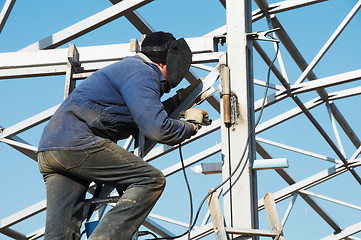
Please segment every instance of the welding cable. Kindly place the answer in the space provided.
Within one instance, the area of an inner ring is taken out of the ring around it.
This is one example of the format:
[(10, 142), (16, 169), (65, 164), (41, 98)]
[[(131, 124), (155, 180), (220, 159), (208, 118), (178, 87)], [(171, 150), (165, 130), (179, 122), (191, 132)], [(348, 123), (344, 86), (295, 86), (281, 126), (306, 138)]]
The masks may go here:
[[(181, 142), (178, 147), (179, 151), (180, 158), (182, 166), (182, 170), (187, 188), (189, 196), (190, 210), (190, 214), (189, 227), (187, 231), (180, 235), (172, 237), (171, 237), (153, 238), (155, 239), (175, 239), (183, 236), (187, 234), (188, 234), (188, 239), (190, 239), (190, 233), (192, 228), (193, 214), (193, 201), (192, 194), (190, 186), (186, 173), (181, 146)], [(152, 239), (148, 239), (146, 240), (150, 240)]]
[(138, 233), (138, 237), (140, 237), (148, 235), (151, 235), (155, 238), (153, 239), (158, 239), (158, 237), (153, 233), (149, 231), (139, 231)]
[[(275, 55), (270, 64), (268, 68), (266, 85), (262, 103), (259, 116), (252, 129), (249, 133), (244, 147), (243, 150), (242, 154), (238, 163), (231, 174), (222, 182), (211, 191), (209, 191), (207, 195), (204, 197), (199, 206), (197, 211), (193, 222), (189, 227), (187, 231), (182, 234), (173, 237), (169, 237), (157, 238), (158, 239), (174, 239), (179, 238), (187, 234), (188, 234), (188, 240), (190, 239), (190, 233), (191, 229), (193, 229), (197, 221), (202, 207), (207, 198), (231, 179), (241, 166), (242, 160), (244, 157), (248, 148), (250, 138), (255, 131), (255, 129), (259, 123), (263, 114), (264, 109), (268, 91), (269, 87), (270, 77), (271, 70), (273, 65), (277, 58), (279, 51), (279, 44), (280, 43), (276, 42), (276, 46), (277, 46)], [(181, 156), (182, 165), (184, 173), (185, 174), (185, 168), (183, 163), (183, 159), (181, 150), (179, 147), (180, 158)], [(184, 176), (190, 193), (190, 189), (188, 183), (187, 176), (185, 175)], [(244, 164), (242, 168), (243, 170), (245, 165)], [(192, 201), (190, 196), (190, 201), (193, 202)], [(232, 188), (232, 185), (229, 187)], [(191, 210), (192, 212), (192, 207)], [(191, 192), (190, 195), (191, 196)]]
[(190, 216), (188, 232), (188, 239), (190, 239), (190, 234), (192, 225), (193, 217), (193, 203), (192, 194), (190, 186), (186, 173), (185, 168), (182, 151), (181, 148), (181, 142), (179, 145), (179, 153), (182, 166), (182, 169), (184, 177), (188, 192), (189, 196), (190, 212)]

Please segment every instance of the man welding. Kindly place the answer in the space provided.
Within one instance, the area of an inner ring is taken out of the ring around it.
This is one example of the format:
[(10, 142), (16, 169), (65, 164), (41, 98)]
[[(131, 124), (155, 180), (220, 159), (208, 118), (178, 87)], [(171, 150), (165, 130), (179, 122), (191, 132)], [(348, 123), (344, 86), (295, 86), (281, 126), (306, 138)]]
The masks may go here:
[[(119, 146), (116, 142), (132, 135), (136, 136), (139, 131), (147, 137), (158, 142), (172, 145), (180, 143), (195, 134), (200, 127), (198, 123), (180, 120), (170, 119), (168, 116), (194, 87), (190, 86), (164, 102), (159, 101), (162, 95), (178, 85), (188, 71), (192, 60), (192, 53), (184, 39), (175, 39), (171, 33), (157, 32), (147, 35), (141, 45), (141, 52), (99, 70), (83, 81), (60, 106), (44, 129), (39, 145), (38, 152), (39, 169), (45, 181), (47, 193), (47, 207), (45, 240), (69, 240), (80, 239), (80, 228), (83, 218), (83, 206), (86, 193), (91, 182), (108, 185), (124, 192), (114, 208), (106, 213), (92, 234), (89, 239), (110, 240), (114, 239), (129, 240), (140, 226), (153, 207), (165, 187), (165, 179), (161, 171)], [(209, 115), (203, 110), (193, 110), (193, 115), (199, 120)]]

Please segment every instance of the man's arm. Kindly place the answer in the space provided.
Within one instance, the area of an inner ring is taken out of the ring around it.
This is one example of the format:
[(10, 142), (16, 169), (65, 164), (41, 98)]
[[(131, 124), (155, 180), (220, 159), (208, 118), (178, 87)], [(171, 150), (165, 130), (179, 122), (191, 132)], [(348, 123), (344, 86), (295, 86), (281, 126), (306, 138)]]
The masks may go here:
[(194, 124), (179, 120), (169, 118), (164, 106), (160, 100), (160, 85), (157, 74), (152, 71), (138, 71), (124, 84), (121, 90), (121, 93), (131, 113), (136, 124), (144, 135), (158, 142), (165, 143), (171, 145), (177, 144), (192, 136), (196, 130)]

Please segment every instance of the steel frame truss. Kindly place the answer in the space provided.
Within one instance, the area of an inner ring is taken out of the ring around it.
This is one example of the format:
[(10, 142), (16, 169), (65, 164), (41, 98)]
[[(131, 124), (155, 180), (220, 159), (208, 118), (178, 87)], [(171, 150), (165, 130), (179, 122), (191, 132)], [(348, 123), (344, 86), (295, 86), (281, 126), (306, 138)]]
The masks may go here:
[[(361, 164), (360, 154), (361, 148), (360, 133), (355, 132), (336, 104), (339, 99), (351, 99), (361, 94), (361, 87), (348, 87), (347, 83), (355, 82), (361, 80), (361, 69), (319, 78), (313, 72), (324, 56), (361, 8), (361, 0), (357, 2), (309, 64), (307, 62), (277, 17), (281, 13), (320, 3), (327, 4), (327, 0), (289, 0), (270, 4), (265, 0), (254, 0), (258, 10), (250, 12), (251, 0), (219, 0), (226, 10), (227, 25), (199, 37), (186, 39), (193, 53), (192, 71), (187, 74), (186, 78), (190, 83), (198, 79), (196, 68), (209, 72), (205, 77), (204, 86), (196, 89), (186, 101), (176, 112), (187, 109), (201, 93), (217, 90), (215, 82), (219, 74), (222, 64), (236, 66), (240, 63), (241, 69), (231, 68), (230, 72), (234, 96), (251, 103), (245, 108), (240, 105), (241, 113), (235, 120), (236, 124), (230, 127), (225, 126), (223, 118), (225, 114), (222, 103), (224, 99), (211, 94), (206, 100), (216, 113), (220, 113), (220, 118), (216, 117), (212, 124), (201, 129), (197, 135), (184, 142), (184, 146), (199, 144), (202, 139), (212, 134), (221, 132), (218, 137), (219, 142), (185, 159), (185, 167), (188, 168), (213, 156), (228, 155), (224, 157), (223, 180), (229, 176), (226, 167), (232, 168), (233, 161), (241, 155), (239, 143), (245, 144), (247, 132), (254, 122), (254, 115), (290, 100), (297, 106), (291, 109), (283, 108), (281, 113), (267, 120), (263, 120), (255, 127), (254, 140), (248, 143), (248, 154), (242, 166), (247, 170), (235, 176), (242, 181), (232, 178), (233, 184), (226, 184), (214, 193), (223, 203), (223, 213), (226, 224), (224, 231), (228, 231), (232, 239), (241, 234), (246, 239), (257, 239), (250, 233), (257, 232), (264, 236), (270, 233), (259, 228), (258, 213), (264, 209), (263, 199), (255, 201), (258, 191), (255, 171), (251, 168), (256, 153), (264, 159), (272, 159), (272, 152), (279, 149), (298, 154), (302, 157), (325, 162), (332, 165), (321, 171), (307, 175), (304, 179), (297, 181), (291, 176), (292, 162), (289, 171), (282, 169), (273, 170), (287, 183), (287, 187), (278, 187), (273, 194), (277, 205), (288, 200), (289, 204), (285, 211), (281, 224), (284, 228), (284, 234), (287, 239), (287, 229), (286, 220), (293, 214), (296, 200), (302, 198), (329, 228), (329, 235), (321, 239), (357, 239), (357, 233), (361, 232), (361, 221), (348, 226), (341, 226), (337, 221), (316, 198), (324, 200), (356, 210), (361, 210), (361, 206), (317, 193), (317, 186), (346, 173), (350, 176), (349, 182), (361, 184), (361, 178), (356, 170)], [(58, 47), (123, 16), (129, 20), (143, 35), (155, 31), (135, 9), (149, 4), (152, 0), (110, 0), (114, 5), (96, 14), (16, 52), (0, 53), (0, 85), (3, 78), (8, 80), (32, 77), (42, 77), (66, 74), (68, 67), (67, 49)], [(316, 153), (299, 146), (290, 146), (285, 138), (280, 142), (259, 136), (273, 130), (301, 114), (331, 150), (320, 153)], [(132, 43), (86, 47), (77, 47), (81, 65), (78, 77), (87, 76), (96, 70), (135, 53)], [(246, 39), (252, 28), (251, 24), (263, 19), (269, 28), (263, 30), (279, 29), (274, 33), (283, 48), (291, 57), (302, 73), (297, 79), (292, 80), (287, 76), (285, 63), (280, 54), (278, 56), (278, 66), (272, 63), (272, 57), (263, 48), (259, 42)], [(0, 127), (0, 142), (6, 144), (36, 161), (36, 148), (17, 135), (48, 121), (59, 105), (57, 105), (9, 127)], [(14, 239), (40, 239), (44, 233), (44, 227), (28, 234), (14, 230), (13, 226), (46, 210), (46, 200), (43, 200), (0, 220), (0, 233)], [(265, 104), (261, 98), (253, 100), (253, 85), (265, 87), (266, 81), (253, 79), (253, 69), (241, 61), (252, 59), (252, 50), (259, 55), (275, 76), (278, 82), (270, 84), (269, 88), (276, 91), (267, 95)], [(188, 223), (169, 217), (151, 213), (142, 226), (163, 237), (176, 236), (178, 233), (165, 227), (164, 223), (188, 228)], [(148, 149), (143, 149), (144, 160), (150, 162), (172, 154), (178, 146), (155, 145), (147, 144)], [(201, 239), (215, 233), (208, 209), (204, 215), (201, 224), (196, 225), (190, 235), (192, 239)], [(16, 0), (7, 0), (0, 14), (0, 34), (11, 12)], [(332, 128), (328, 128), (312, 110), (322, 108), (323, 104), (326, 108)], [(183, 169), (180, 163), (176, 163), (162, 170), (166, 177), (172, 176)], [(347, 138), (356, 149), (352, 152), (343, 148), (343, 138)], [(319, 96), (305, 102), (300, 96), (308, 93), (315, 93)], [(218, 51), (218, 44), (226, 38), (227, 51)], [(238, 9), (243, 9), (249, 17), (242, 20), (237, 14)], [(249, 116), (247, 124), (241, 126), (236, 123), (245, 116)], [(244, 53), (240, 53), (237, 41), (246, 43)], [(133, 140), (129, 138), (124, 144), (124, 149), (130, 149)], [(239, 189), (249, 193), (247, 197), (236, 195)], [(338, 90), (328, 93), (325, 88), (339, 86)], [(98, 209), (98, 218), (104, 213), (105, 207)], [(94, 193), (94, 183), (89, 188), (89, 194)], [(240, 22), (244, 28), (241, 32), (236, 27)], [(262, 184), (268, 181), (260, 177), (258, 184)], [(266, 150), (265, 144), (271, 146), (273, 150)], [(236, 81), (243, 70), (245, 75)], [(343, 130), (344, 135), (339, 134), (338, 127)], [(309, 239), (313, 239), (312, 233), (308, 232)], [(107, 195), (111, 194), (111, 189), (108, 189)], [(245, 232), (237, 231), (241, 227)], [(240, 81), (244, 85), (239, 88)], [(187, 239), (186, 235), (179, 239)]]

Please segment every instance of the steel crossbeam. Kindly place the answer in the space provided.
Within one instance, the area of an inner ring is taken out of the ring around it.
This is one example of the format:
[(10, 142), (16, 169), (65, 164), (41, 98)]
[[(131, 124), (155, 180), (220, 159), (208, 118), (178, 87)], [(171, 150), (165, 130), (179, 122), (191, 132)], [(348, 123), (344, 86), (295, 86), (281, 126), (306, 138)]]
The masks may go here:
[[(23, 52), (0, 53), (0, 79), (6, 79), (30, 77), (42, 76), (63, 75), (66, 73), (67, 53), (68, 49), (52, 49), (50, 50)], [(79, 55), (82, 68), (82, 72), (89, 72), (94, 71), (120, 60), (127, 56), (136, 54), (130, 50), (130, 43), (128, 44), (117, 44), (100, 46), (86, 47), (78, 47)], [(198, 63), (214, 61), (218, 61), (221, 53), (214, 53), (214, 44), (213, 37), (198, 37), (185, 39), (194, 53), (193, 62)]]

